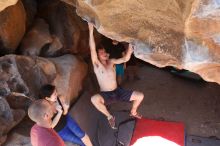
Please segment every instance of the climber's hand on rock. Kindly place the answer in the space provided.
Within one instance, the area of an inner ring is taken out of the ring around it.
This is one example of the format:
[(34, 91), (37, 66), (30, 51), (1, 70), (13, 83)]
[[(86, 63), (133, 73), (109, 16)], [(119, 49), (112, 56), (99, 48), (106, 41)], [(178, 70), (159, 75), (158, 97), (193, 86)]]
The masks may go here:
[(94, 25), (92, 23), (88, 22), (88, 27), (90, 31), (93, 31), (94, 27)]
[(133, 53), (134, 49), (134, 46), (131, 44), (129, 44), (128, 49), (129, 52), (132, 53)]

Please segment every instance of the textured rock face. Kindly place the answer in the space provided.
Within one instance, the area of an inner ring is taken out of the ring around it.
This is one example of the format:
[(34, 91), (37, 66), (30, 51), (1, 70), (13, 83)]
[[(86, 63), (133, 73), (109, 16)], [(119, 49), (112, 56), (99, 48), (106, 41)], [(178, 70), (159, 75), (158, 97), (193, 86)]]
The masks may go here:
[(1, 11), (8, 7), (12, 5), (15, 5), (16, 4), (18, 0), (3, 0), (1, 1), (0, 2), (0, 11)]
[(22, 0), (22, 2), (26, 11), (26, 28), (28, 29), (31, 25), (34, 19), (37, 12), (37, 1), (35, 0)]
[(57, 87), (58, 93), (65, 96), (67, 100), (74, 101), (78, 95), (82, 88), (82, 83), (87, 73), (87, 66), (81, 59), (74, 57), (71, 55), (65, 55), (60, 57), (54, 58), (49, 59), (54, 63), (56, 67), (57, 73), (56, 77), (53, 82), (56, 87)]
[(13, 133), (9, 138), (5, 144), (3, 145), (8, 146), (22, 146), (20, 145), (25, 146), (32, 146), (30, 141), (30, 137), (25, 136), (18, 133)]
[(42, 47), (46, 45), (46, 44), (50, 44), (52, 41), (53, 40), (51, 35), (49, 31), (49, 25), (42, 19), (36, 19), (33, 25), (28, 33), (26, 33), (26, 34), (23, 40), (22, 40), (20, 49), (22, 54), (24, 55), (39, 56), (41, 51)]
[(4, 95), (8, 95), (12, 92), (24, 93), (25, 95), (29, 95), (33, 97), (37, 97), (39, 92), (39, 87), (43, 84), (47, 82), (52, 82), (56, 75), (56, 70), (54, 64), (47, 59), (41, 58), (33, 58), (22, 56), (10, 55), (5, 56), (0, 58), (1, 66), (1, 71), (3, 74), (1, 81), (4, 83), (3, 90), (4, 88)]
[[(7, 53), (13, 53), (18, 46), (25, 32), (26, 15), (22, 2), (19, 0), (16, 4), (9, 7), (0, 12), (0, 54)], [(5, 0), (3, 1), (5, 2), (0, 2), (0, 7), (1, 5), (1, 3), (4, 4), (8, 4), (6, 3), (13, 0), (5, 1)]]
[(51, 34), (57, 37), (60, 41), (62, 45), (62, 49), (58, 50), (61, 54), (66, 53), (76, 53), (80, 54), (89, 52), (88, 41), (88, 33), (87, 24), (81, 20), (81, 19), (76, 13), (75, 8), (74, 8), (67, 4), (58, 0), (46, 0), (48, 1), (43, 0), (39, 0), (38, 6), (39, 6), (38, 16), (45, 19), (47, 23), (48, 23), (50, 28)]
[(182, 44), (184, 41), (184, 26), (183, 13), (186, 14), (180, 7), (176, 0), (160, 0), (138, 1), (134, 0), (128, 1), (124, 0), (120, 1), (116, 0), (110, 1), (101, 0), (91, 1), (84, 1), (78, 0), (77, 11), (82, 18), (95, 23), (97, 28), (99, 32), (111, 38), (116, 39), (120, 41), (125, 41), (130, 42), (134, 44), (138, 50), (145, 49), (146, 56), (153, 58), (148, 60), (152, 63), (162, 66), (171, 65), (180, 66), (180, 62), (182, 58)]
[(55, 84), (62, 95), (71, 100), (75, 99), (81, 89), (82, 80), (85, 76), (87, 71), (87, 67), (85, 63), (76, 57), (72, 55), (65, 55), (60, 57), (48, 59), (39, 57), (31, 57), (11, 55), (8, 55), (0, 58), (0, 67), (2, 75), (1, 76), (0, 92), (2, 96), (7, 96), (14, 92), (18, 93), (22, 93), (31, 97), (38, 98), (39, 94), (39, 90), (42, 85), (48, 83)]
[(25, 111), (23, 110), (15, 110), (11, 109), (5, 98), (4, 99), (1, 95), (0, 97), (0, 145), (4, 143), (7, 137), (7, 133), (23, 119), (25, 115)]
[(217, 76), (220, 70), (219, 67), (219, 31), (220, 27), (219, 23), (220, 16), (219, 9), (220, 5), (218, 0), (189, 0), (185, 1), (175, 0), (138, 0), (140, 1), (132, 0), (110, 0), (112, 1), (104, 0), (92, 0), (88, 1), (80, 0), (61, 0), (76, 7), (78, 15), (89, 22), (93, 22), (98, 31), (106, 36), (116, 40), (130, 42), (135, 46), (135, 56), (143, 60), (159, 67), (170, 66), (174, 66), (181, 69), (182, 68), (198, 73), (206, 80), (220, 83), (220, 78)]
[(23, 55), (38, 56), (42, 56), (46, 57), (51, 56), (56, 56), (58, 53), (63, 47), (63, 46), (60, 40), (57, 36), (53, 35), (51, 35), (49, 26), (45, 21), (44, 19), (38, 18), (33, 22), (33, 23), (32, 27), (30, 29), (26, 34), (22, 40), (21, 45), (19, 49), (20, 50), (19, 52)]
[(205, 79), (209, 81), (216, 82), (220, 83), (220, 79), (219, 75), (220, 71), (220, 19), (220, 0), (196, 0), (192, 6), (192, 10), (186, 22), (185, 28), (185, 32), (187, 40), (185, 44), (185, 49), (184, 56), (185, 67), (191, 70), (200, 74)]

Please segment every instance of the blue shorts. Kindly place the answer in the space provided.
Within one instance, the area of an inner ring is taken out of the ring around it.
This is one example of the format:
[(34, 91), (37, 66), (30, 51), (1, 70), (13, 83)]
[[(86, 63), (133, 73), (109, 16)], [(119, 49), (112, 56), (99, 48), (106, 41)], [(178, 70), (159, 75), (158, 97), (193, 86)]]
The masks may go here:
[(106, 105), (113, 103), (117, 101), (129, 102), (132, 94), (134, 92), (131, 90), (127, 90), (120, 87), (116, 88), (115, 90), (111, 91), (100, 92), (100, 95), (104, 98), (105, 104)]
[(116, 75), (119, 76), (117, 75), (122, 76), (124, 75), (124, 64), (116, 64)]
[(65, 141), (71, 142), (72, 143), (77, 144), (81, 146), (85, 146), (85, 144), (81, 141), (81, 137), (82, 139), (85, 135), (85, 132), (81, 130), (81, 129), (74, 119), (68, 114), (66, 117), (67, 118), (67, 122), (64, 128), (58, 132), (59, 136)]

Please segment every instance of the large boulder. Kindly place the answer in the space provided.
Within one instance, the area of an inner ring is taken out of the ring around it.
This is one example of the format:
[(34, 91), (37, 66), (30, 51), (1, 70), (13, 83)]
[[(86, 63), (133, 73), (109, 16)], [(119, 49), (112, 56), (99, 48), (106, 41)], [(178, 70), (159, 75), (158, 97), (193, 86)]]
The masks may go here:
[(15, 5), (16, 4), (18, 0), (5, 0), (7, 1), (3, 0), (5, 1), (0, 1), (0, 11), (1, 11), (8, 7), (12, 5)]
[(63, 47), (58, 50), (57, 49), (58, 54), (70, 53), (73, 54), (77, 53), (80, 54), (88, 54), (89, 50), (88, 41), (88, 32), (87, 25), (76, 13), (76, 9), (67, 4), (58, 0), (46, 0), (48, 1), (43, 0), (39, 0), (38, 3), (38, 9), (39, 7), (38, 15), (39, 17), (44, 18), (49, 25), (50, 29), (52, 35), (57, 37), (62, 45), (62, 46)]
[(19, 50), (19, 51), (22, 55), (39, 56), (48, 57), (60, 55), (58, 52), (63, 48), (63, 45), (61, 41), (58, 36), (52, 35), (51, 36), (50, 29), (48, 23), (46, 23), (44, 19), (38, 18), (33, 22), (33, 24), (22, 40), (21, 43)]
[(53, 83), (57, 88), (59, 94), (64, 95), (64, 97), (71, 102), (73, 102), (79, 94), (82, 88), (82, 83), (87, 73), (87, 65), (80, 58), (74, 57), (71, 55), (66, 55), (59, 57), (50, 59), (55, 65), (57, 73), (56, 77), (53, 82)]
[(22, 93), (26, 95), (28, 95), (32, 97), (38, 97), (39, 89), (39, 87), (43, 84), (47, 82), (51, 82), (55, 79), (56, 75), (56, 70), (55, 66), (52, 62), (47, 59), (41, 58), (34, 58), (22, 56), (12, 55), (7, 55), (0, 58), (0, 65), (2, 74), (1, 79), (2, 84), (1, 89), (5, 96), (9, 95), (13, 92)]
[(27, 17), (26, 22), (26, 28), (28, 31), (28, 29), (31, 25), (32, 24), (35, 17), (37, 13), (37, 0), (22, 0), (22, 2), (24, 6), (26, 13), (26, 19)]
[(108, 37), (120, 41), (125, 41), (131, 43), (135, 46), (135, 56), (143, 60), (159, 67), (172, 66), (182, 69), (186, 69), (192, 71), (201, 75), (204, 79), (208, 81), (220, 83), (220, 78), (218, 75), (220, 71), (219, 67), (219, 58), (220, 54), (219, 49), (219, 31), (220, 27), (219, 22), (220, 17), (219, 12), (220, 3), (215, 0), (189, 0), (185, 1), (175, 0), (138, 0), (140, 1), (132, 0), (120, 0), (122, 1), (114, 0), (109, 1), (107, 0), (93, 0), (89, 1), (79, 0), (61, 0), (77, 8), (77, 14), (85, 20), (93, 23), (98, 31)]
[(7, 55), (3, 57), (0, 57), (1, 85), (0, 91), (1, 95), (5, 96), (5, 97), (15, 93), (21, 93), (27, 96), (33, 97), (34, 98), (38, 98), (39, 94), (39, 90), (42, 85), (48, 83), (55, 84), (57, 87), (59, 92), (64, 96), (72, 101), (77, 97), (82, 87), (82, 82), (87, 72), (87, 67), (85, 63), (81, 59), (76, 57), (72, 55), (65, 55), (60, 57), (54, 58), (29, 57), (25, 56), (11, 55)]
[(39, 56), (41, 52), (41, 50), (44, 46), (48, 44), (49, 45), (53, 40), (52, 36), (51, 35), (49, 29), (49, 25), (43, 20), (45, 19), (36, 19), (33, 24), (31, 28), (26, 34), (23, 39), (21, 43), (20, 50), (20, 52), (24, 55)]
[(184, 57), (185, 61), (184, 67), (188, 69), (201, 75), (204, 79), (208, 81), (220, 83), (220, 79), (219, 75), (220, 71), (220, 1), (216, 0), (197, 0), (193, 3), (191, 12), (185, 23), (185, 34), (187, 39), (185, 43)]
[(7, 140), (5, 144), (3, 145), (8, 146), (22, 146), (20, 145), (25, 146), (32, 146), (31, 142), (30, 141), (30, 137), (25, 136), (18, 133), (14, 133), (10, 135)]
[(4, 99), (1, 95), (0, 97), (0, 145), (2, 145), (5, 141), (7, 137), (7, 133), (23, 119), (25, 115), (25, 111), (20, 109), (15, 110), (11, 109), (8, 103), (5, 98)]
[(87, 1), (78, 0), (76, 5), (77, 9), (77, 13), (84, 19), (90, 22), (94, 23), (98, 31), (108, 37), (116, 40), (129, 42), (135, 45), (138, 51), (144, 49), (141, 55), (146, 56), (141, 58), (156, 65), (160, 67), (170, 65), (181, 66), (182, 52), (182, 45), (184, 41), (184, 24), (183, 13), (186, 14), (184, 7), (188, 4), (183, 2), (181, 8), (179, 3), (175, 0), (147, 0), (149, 1), (142, 0), (138, 1), (134, 0), (126, 1), (124, 0), (120, 1), (116, 0), (108, 1), (103, 0)]
[[(0, 55), (9, 53), (13, 53), (18, 46), (25, 32), (26, 15), (25, 10), (21, 1), (22, 0), (18, 0), (18, 2), (14, 5), (8, 7), (2, 11), (0, 13)], [(8, 1), (0, 2), (0, 6), (2, 6), (4, 4), (9, 4), (10, 1), (12, 5), (13, 3), (12, 2), (16, 2), (12, 0), (10, 0)]]

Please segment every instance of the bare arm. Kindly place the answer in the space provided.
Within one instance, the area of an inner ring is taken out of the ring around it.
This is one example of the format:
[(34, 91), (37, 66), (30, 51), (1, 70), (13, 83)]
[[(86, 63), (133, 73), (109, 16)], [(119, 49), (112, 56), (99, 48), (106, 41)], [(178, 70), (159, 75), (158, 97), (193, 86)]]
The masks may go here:
[[(68, 113), (69, 105), (70, 102), (69, 99), (68, 99), (61, 95), (60, 95), (56, 98), (60, 98), (59, 99), (63, 108), (63, 115), (66, 115)], [(52, 99), (48, 97), (46, 97), (46, 101), (47, 100), (51, 102), (55, 102), (57, 105), (57, 101), (50, 100)]]
[(86, 133), (85, 136), (82, 138), (81, 139), (86, 146), (93, 146), (93, 145), (88, 135)]
[(61, 106), (58, 104), (56, 104), (56, 109), (58, 113), (57, 113), (52, 122), (51, 127), (52, 128), (54, 128), (58, 123), (60, 119), (63, 112)]
[[(126, 62), (123, 63), (123, 68), (126, 69)], [(123, 51), (122, 54), (123, 58), (126, 54), (125, 51)]]
[(114, 64), (119, 64), (124, 63), (130, 60), (130, 58), (133, 52), (133, 49), (131, 44), (129, 44), (128, 49), (126, 53), (122, 58), (116, 59), (111, 59), (111, 62)]
[(94, 29), (93, 24), (89, 23), (88, 22), (89, 32), (89, 43), (91, 55), (91, 57), (93, 65), (97, 65), (96, 66), (100, 63), (97, 56), (96, 47), (93, 33)]
[(59, 98), (63, 108), (63, 115), (66, 115), (68, 112), (69, 106), (69, 102), (70, 104), (69, 100), (68, 100), (63, 96), (59, 96)]

